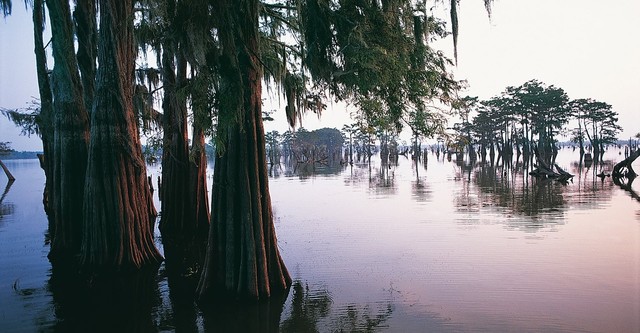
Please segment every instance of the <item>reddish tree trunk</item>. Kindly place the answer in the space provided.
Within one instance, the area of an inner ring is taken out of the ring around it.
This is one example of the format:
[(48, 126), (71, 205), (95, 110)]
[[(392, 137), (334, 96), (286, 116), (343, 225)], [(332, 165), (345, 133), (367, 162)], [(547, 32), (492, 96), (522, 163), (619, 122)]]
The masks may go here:
[(157, 264), (162, 258), (153, 243), (153, 221), (156, 213), (151, 203), (151, 198), (132, 101), (135, 53), (133, 31), (133, 0), (100, 0), (100, 32), (98, 44), (98, 61), (100, 65), (97, 71), (96, 90), (91, 118), (91, 134), (83, 212), (83, 235), (81, 253), (81, 264), (89, 269), (130, 267), (139, 268), (147, 264)]
[(219, 19), (219, 33), (222, 52), (221, 59), (221, 86), (218, 134), (223, 144), (218, 150), (215, 166), (212, 194), (212, 215), (206, 259), (197, 290), (200, 300), (206, 300), (215, 294), (244, 298), (264, 298), (285, 290), (291, 285), (291, 279), (278, 250), (270, 200), (261, 107), (261, 74), (258, 59), (258, 1), (252, 0), (232, 1), (219, 1), (215, 10)]

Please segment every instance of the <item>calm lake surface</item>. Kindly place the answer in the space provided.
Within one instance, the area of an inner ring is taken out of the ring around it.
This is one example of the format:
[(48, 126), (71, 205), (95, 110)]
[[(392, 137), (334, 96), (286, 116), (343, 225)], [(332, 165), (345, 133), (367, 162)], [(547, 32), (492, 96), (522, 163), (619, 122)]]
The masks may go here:
[[(379, 158), (373, 157), (371, 165), (361, 164), (335, 169), (317, 168), (315, 173), (275, 169), (270, 184), (280, 250), (295, 283), (285, 298), (258, 304), (200, 308), (189, 299), (189, 288), (182, 283), (169, 281), (163, 265), (148, 285), (134, 287), (123, 297), (96, 302), (58, 289), (48, 261), (47, 222), (41, 203), (44, 177), (37, 160), (4, 161), (17, 179), (3, 196), (0, 210), (0, 332), (146, 331), (211, 332), (342, 332), (640, 332), (640, 202), (606, 178), (600, 181), (596, 167), (578, 169), (578, 153), (564, 148), (557, 159), (560, 166), (577, 176), (567, 185), (533, 179), (520, 169), (465, 164), (429, 154), (428, 163), (417, 166), (402, 156), (397, 166), (380, 168)], [(605, 171), (624, 157), (611, 148), (605, 155)], [(148, 171), (155, 181), (160, 170), (152, 165)], [(0, 192), (6, 188), (6, 178), (1, 175)]]

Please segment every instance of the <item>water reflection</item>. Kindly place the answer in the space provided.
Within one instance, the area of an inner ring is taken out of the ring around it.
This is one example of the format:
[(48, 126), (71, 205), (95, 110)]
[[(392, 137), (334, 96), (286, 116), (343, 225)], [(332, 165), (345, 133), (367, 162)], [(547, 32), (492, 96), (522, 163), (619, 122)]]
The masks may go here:
[(634, 178), (626, 179), (625, 178), (626, 182), (620, 179), (616, 178), (613, 179), (614, 184), (615, 184), (622, 189), (628, 193), (631, 197), (637, 201), (640, 201), (640, 194), (634, 189), (633, 184), (636, 177), (632, 177)]
[(156, 268), (138, 272), (103, 275), (87, 280), (87, 277), (64, 271), (52, 271), (47, 287), (53, 298), (56, 320), (51, 329), (55, 332), (149, 332), (156, 331), (157, 324), (153, 316), (153, 309), (158, 305), (160, 297), (156, 278)]
[[(374, 305), (347, 304), (339, 308), (333, 308), (334, 303), (330, 291), (324, 286), (313, 286), (300, 280), (295, 280), (288, 294), (278, 295), (269, 299), (256, 302), (228, 301), (205, 304), (201, 306), (200, 314), (196, 309), (192, 297), (184, 295), (192, 295), (192, 285), (178, 285), (170, 283), (171, 304), (174, 309), (173, 318), (167, 316), (167, 322), (173, 323), (177, 326), (161, 326), (179, 332), (197, 332), (203, 330), (210, 332), (322, 332), (373, 332), (382, 327), (393, 311), (392, 303), (388, 303), (381, 307)], [(190, 310), (180, 316), (178, 311), (184, 312), (184, 308)], [(202, 316), (203, 322), (198, 321), (198, 315)]]
[(385, 327), (387, 320), (391, 317), (394, 307), (390, 301), (383, 304), (371, 304), (361, 305), (354, 303), (350, 303), (335, 307), (332, 296), (328, 289), (322, 286), (312, 287), (307, 283), (297, 280), (294, 281), (285, 313), (285, 317), (280, 326), (280, 332), (350, 332), (374, 332)]
[[(14, 182), (14, 180), (9, 180), (5, 186), (2, 194), (0, 197), (0, 222), (2, 222), (4, 216), (6, 215), (10, 215), (14, 213), (15, 208), (14, 204), (9, 202), (5, 204), (5, 199), (11, 188)], [(0, 223), (0, 227), (2, 226)]]
[(283, 321), (281, 326), (282, 332), (318, 332), (319, 330), (317, 326), (320, 319), (325, 318), (329, 315), (332, 302), (331, 296), (326, 288), (320, 288), (315, 290), (311, 290), (308, 284), (304, 284), (299, 280), (295, 280), (292, 286), (290, 308), (289, 316)]
[(155, 274), (92, 279), (90, 284), (64, 272), (52, 271), (46, 257), (48, 245), (42, 243), (47, 224), (41, 205), (43, 179), (22, 183), (31, 174), (41, 175), (37, 165), (15, 169), (19, 180), (0, 200), (1, 205), (15, 205), (0, 223), (1, 267), (0, 302), (2, 332), (34, 331), (233, 332), (308, 332), (435, 331), (439, 332), (514, 331), (638, 331), (637, 310), (640, 303), (637, 278), (639, 235), (638, 206), (609, 179), (596, 176), (611, 166), (607, 160), (587, 166), (561, 155), (560, 165), (575, 175), (573, 183), (563, 184), (531, 178), (527, 172), (530, 167), (521, 161), (495, 163), (430, 157), (417, 164), (402, 157), (398, 164), (380, 165), (378, 159), (329, 172), (296, 174), (284, 165), (270, 184), (280, 245), (288, 266), (296, 272), (296, 279), (288, 294), (258, 303), (227, 302), (202, 306), (193, 301), (197, 275), (172, 274), (164, 263)]
[(506, 208), (506, 212), (512, 214), (522, 214), (528, 216), (535, 216), (544, 213), (549, 214), (560, 213), (559, 208), (563, 207), (565, 203), (563, 196), (564, 187), (556, 183), (551, 179), (541, 178), (539, 179), (530, 177), (524, 172), (519, 173), (502, 167), (497, 167), (490, 165), (482, 165), (476, 172), (474, 180), (482, 197), (482, 201), (483, 205), (492, 205), (498, 207)]
[(318, 176), (325, 176), (336, 175), (340, 173), (345, 169), (347, 165), (333, 160), (326, 162), (299, 162), (292, 158), (281, 158), (280, 162), (276, 164), (269, 164), (269, 176), (273, 178), (278, 178), (282, 176), (289, 177), (297, 177), (302, 180)]
[(195, 291), (198, 277), (194, 275), (187, 276), (173, 273), (166, 268), (166, 262), (160, 268), (158, 275), (159, 290), (162, 296), (161, 303), (157, 307), (158, 326), (162, 330), (180, 332), (198, 332), (202, 330), (202, 325), (200, 312), (195, 301)]
[(614, 161), (605, 161), (601, 163), (600, 169), (587, 167), (575, 162), (571, 164), (571, 173), (576, 174), (570, 182), (564, 184), (548, 178), (538, 178), (529, 176), (529, 167), (525, 164), (517, 163), (512, 165), (483, 163), (474, 168), (472, 173), (470, 168), (461, 168), (456, 174), (456, 179), (470, 181), (474, 186), (466, 185), (463, 181), (455, 199), (457, 208), (461, 211), (479, 211), (484, 207), (495, 207), (499, 213), (521, 215), (533, 217), (540, 215), (548, 217), (557, 217), (563, 214), (569, 207), (580, 206), (593, 207), (611, 199), (612, 184), (599, 177), (597, 173), (611, 165)]
[(269, 299), (258, 302), (243, 302), (231, 301), (223, 303), (219, 302), (207, 305), (202, 308), (202, 313), (204, 320), (204, 330), (208, 332), (278, 332), (280, 318), (286, 297), (286, 295), (282, 296), (276, 296)]

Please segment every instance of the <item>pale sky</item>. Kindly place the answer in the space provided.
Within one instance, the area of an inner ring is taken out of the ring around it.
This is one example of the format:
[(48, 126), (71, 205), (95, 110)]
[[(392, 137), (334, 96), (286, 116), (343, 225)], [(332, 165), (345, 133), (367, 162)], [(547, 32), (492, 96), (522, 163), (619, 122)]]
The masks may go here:
[[(454, 70), (457, 79), (467, 79), (471, 87), (461, 94), (487, 99), (500, 93), (508, 86), (518, 86), (532, 78), (564, 89), (571, 99), (590, 98), (611, 104), (620, 117), (619, 123), (623, 129), (619, 139), (626, 139), (640, 132), (640, 123), (636, 117), (640, 112), (640, 28), (640, 0), (494, 0), (491, 22), (487, 17), (482, 0), (462, 0), (459, 15), (458, 66)], [(31, 18), (20, 3), (15, 3), (12, 16), (0, 20), (0, 108), (25, 108), (33, 96), (38, 96)], [(319, 121), (313, 113), (304, 119), (303, 126), (310, 129), (322, 127), (340, 127), (350, 121), (343, 105), (331, 105)], [(11, 141), (15, 150), (38, 150), (42, 147), (38, 138), (18, 137), (19, 131), (5, 118), (0, 116), (0, 141)], [(283, 112), (278, 112), (275, 121), (265, 124), (266, 130), (285, 131), (287, 127)], [(453, 54), (450, 38), (435, 44), (449, 54)]]

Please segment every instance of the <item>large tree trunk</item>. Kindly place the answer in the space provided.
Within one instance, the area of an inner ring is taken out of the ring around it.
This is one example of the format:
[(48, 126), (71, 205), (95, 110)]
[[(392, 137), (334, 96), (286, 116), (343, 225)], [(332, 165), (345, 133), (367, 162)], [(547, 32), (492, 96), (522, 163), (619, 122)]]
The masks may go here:
[(186, 198), (173, 198), (167, 200), (186, 200), (184, 222), (180, 223), (181, 228), (170, 233), (166, 232), (163, 235), (163, 244), (165, 249), (166, 267), (170, 274), (177, 274), (184, 276), (195, 273), (200, 273), (206, 250), (208, 237), (210, 215), (206, 185), (206, 174), (207, 162), (204, 147), (204, 132), (200, 129), (194, 128), (193, 137), (193, 143), (189, 165), (189, 178)]
[(93, 109), (91, 113), (91, 133), (83, 212), (83, 238), (81, 252), (81, 264), (90, 269), (104, 268), (109, 269), (128, 267), (139, 268), (147, 264), (157, 264), (163, 259), (153, 244), (153, 230), (155, 214), (151, 199), (132, 100), (133, 93), (134, 63), (136, 57), (133, 32), (133, 0), (100, 0), (100, 32), (98, 44), (98, 66)]
[(285, 290), (291, 285), (291, 278), (278, 251), (270, 199), (265, 151), (265, 143), (261, 109), (261, 76), (258, 58), (258, 0), (244, 0), (238, 1), (224, 0), (217, 3), (218, 7), (214, 9), (218, 16), (219, 32), (221, 47), (221, 86), (218, 136), (224, 147), (219, 147), (215, 163), (212, 198), (212, 215), (206, 259), (197, 290), (200, 301), (209, 299), (214, 295), (223, 295), (240, 298), (264, 298)]
[(55, 62), (52, 75), (54, 103), (53, 180), (53, 190), (54, 230), (49, 258), (54, 262), (58, 259), (70, 259), (77, 254), (80, 244), (84, 182), (87, 159), (87, 148), (89, 137), (87, 112), (84, 104), (82, 88), (77, 63), (74, 52), (74, 42), (73, 25), (68, 1), (47, 1), (51, 20), (53, 55)]
[[(163, 185), (160, 192), (162, 203), (160, 229), (165, 252), (167, 269), (173, 274), (188, 274), (192, 272), (198, 272), (204, 256), (204, 249), (206, 245), (199, 242), (202, 236), (199, 232), (206, 234), (208, 229), (199, 230), (198, 209), (198, 186), (204, 186), (205, 182), (198, 184), (193, 182), (204, 181), (204, 177), (196, 179), (200, 163), (199, 154), (194, 161), (190, 161), (188, 142), (186, 98), (182, 97), (179, 90), (185, 87), (186, 82), (187, 60), (176, 45), (165, 45), (163, 52), (163, 87), (164, 91), (163, 112), (163, 124), (164, 132), (162, 170)], [(206, 158), (203, 167), (203, 172), (206, 172)], [(205, 217), (208, 226), (208, 210)], [(174, 67), (174, 53), (177, 65)]]
[[(183, 275), (199, 271), (204, 258), (208, 230), (209, 216), (206, 186), (206, 158), (204, 154), (204, 132), (200, 129), (199, 118), (195, 113), (201, 103), (191, 90), (191, 98), (194, 111), (194, 127), (192, 149), (189, 153), (187, 127), (188, 119), (186, 94), (187, 82), (187, 58), (184, 53), (188, 49), (181, 37), (185, 17), (182, 15), (187, 9), (185, 4), (171, 0), (166, 3), (165, 13), (168, 24), (167, 37), (163, 45), (162, 61), (164, 98), (163, 103), (164, 116), (163, 127), (164, 134), (163, 149), (163, 186), (160, 193), (162, 200), (162, 218), (160, 226), (166, 258), (166, 266), (171, 274), (177, 273)], [(192, 71), (195, 64), (191, 63)]]
[(43, 40), (44, 18), (44, 5), (43, 0), (34, 0), (32, 17), (33, 21), (34, 37), (34, 49), (40, 99), (40, 110), (38, 126), (43, 145), (43, 157), (41, 160), (41, 165), (45, 173), (46, 180), (43, 196), (43, 203), (45, 211), (49, 218), (49, 225), (51, 234), (55, 233), (53, 202), (53, 128), (53, 105), (52, 94), (49, 80), (44, 42)]

